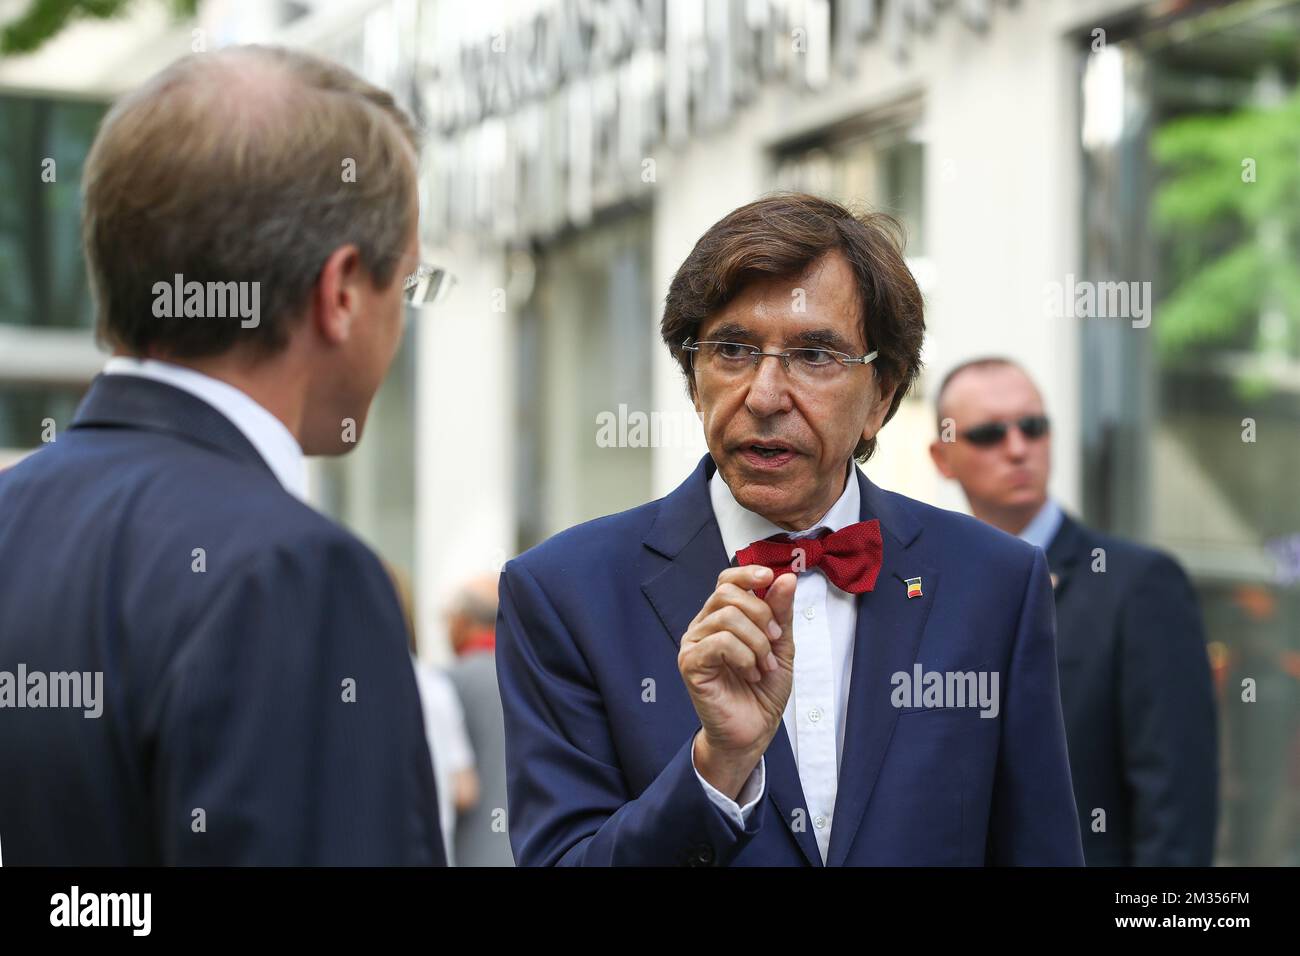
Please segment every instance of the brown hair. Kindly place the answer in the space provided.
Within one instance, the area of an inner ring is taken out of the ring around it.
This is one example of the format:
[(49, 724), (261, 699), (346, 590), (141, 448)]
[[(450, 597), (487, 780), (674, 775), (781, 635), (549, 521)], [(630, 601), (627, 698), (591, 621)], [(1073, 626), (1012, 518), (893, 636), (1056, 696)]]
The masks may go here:
[[(806, 194), (780, 192), (738, 208), (716, 223), (700, 238), (671, 281), (661, 324), (661, 336), (681, 368), (693, 395), (690, 354), (680, 347), (698, 332), (701, 323), (732, 300), (751, 280), (798, 276), (821, 257), (837, 250), (844, 256), (855, 276), (866, 348), (880, 352), (873, 364), (883, 392), (896, 388), (885, 422), (892, 418), (919, 371), (924, 329), (923, 298), (903, 257), (902, 227), (895, 218), (883, 213), (856, 214), (836, 202)], [(875, 452), (876, 438), (859, 441), (853, 456), (864, 462)]]
[[(306, 53), (271, 47), (245, 46), (183, 57), (118, 102), (104, 119), (85, 165), (82, 237), (98, 314), (97, 333), (103, 341), (139, 356), (153, 349), (181, 358), (212, 355), (244, 343), (263, 353), (280, 349), (308, 302), (324, 261), (340, 245), (355, 243), (369, 277), (382, 289), (390, 284), (414, 225), (417, 190), (414, 128), (389, 95), (342, 67)], [(243, 329), (239, 317), (156, 317), (154, 283), (171, 283), (177, 273), (187, 282), (258, 283), (259, 323)]]

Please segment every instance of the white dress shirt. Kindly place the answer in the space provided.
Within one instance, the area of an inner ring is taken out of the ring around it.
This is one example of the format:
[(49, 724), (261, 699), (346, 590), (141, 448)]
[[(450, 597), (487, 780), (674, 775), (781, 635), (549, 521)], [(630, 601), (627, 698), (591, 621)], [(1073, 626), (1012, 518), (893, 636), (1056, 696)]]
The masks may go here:
[[(839, 763), (843, 750), (848, 697), (856, 628), (856, 596), (833, 586), (819, 569), (813, 568), (798, 574), (792, 615), (796, 650), (792, 693), (782, 716), (798, 770), (811, 826), (824, 863), (829, 847), (837, 789)], [(807, 536), (823, 527), (835, 532), (860, 520), (860, 494), (855, 472), (849, 470), (842, 495), (821, 520), (800, 532), (788, 532), (737, 503), (719, 470), (713, 476), (708, 489), (725, 550), (730, 557), (756, 541), (786, 532), (795, 538)], [(739, 802), (728, 798), (697, 774), (709, 798), (741, 828), (765, 791), (765, 758), (761, 760), (739, 794)]]
[(139, 359), (123, 356), (112, 356), (103, 369), (104, 374), (130, 374), (158, 381), (183, 390), (206, 402), (232, 422), (249, 441), (284, 487), (298, 498), (305, 500), (307, 486), (304, 456), (299, 444), (284, 423), (240, 389), (190, 368), (152, 359)]

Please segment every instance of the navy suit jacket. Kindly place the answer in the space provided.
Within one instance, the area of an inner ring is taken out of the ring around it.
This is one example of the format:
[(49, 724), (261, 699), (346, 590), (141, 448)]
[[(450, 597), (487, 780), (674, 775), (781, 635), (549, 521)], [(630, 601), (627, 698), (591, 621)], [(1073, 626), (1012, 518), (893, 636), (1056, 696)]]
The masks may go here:
[(1181, 568), (1168, 555), (1093, 531), (1066, 516), (1046, 552), (1057, 581), (1056, 600), (1061, 695), (1085, 856), (1089, 866), (1182, 865), (1209, 866), (1212, 862), (1217, 812), (1217, 733), (1212, 681), (1196, 595)]
[[(288, 493), (234, 423), (202, 400), (173, 387), (134, 375), (97, 377), (68, 431), (0, 477), (0, 671), (103, 672), (102, 716), (87, 719), (82, 709), (0, 708), (0, 840), (6, 865), (268, 864), (291, 865), (443, 863), (432, 770), (401, 612), (387, 575), (374, 555), (353, 536)], [(347, 680), (354, 681), (355, 702), (344, 701)]]
[[(678, 643), (728, 564), (706, 486), (715, 466), (707, 455), (684, 483), (664, 499), (572, 528), (507, 563), (501, 579), (497, 661), (506, 725), (510, 836), (519, 864), (822, 865), (784, 724), (766, 751), (767, 791), (741, 831), (705, 795), (691, 764), (691, 742), (700, 725), (677, 668)], [(856, 469), (863, 519), (880, 519), (885, 553), (875, 590), (859, 596), (845, 739), (828, 865), (1082, 864), (1082, 853), (1058, 693), (1051, 588), (1043, 552), (975, 520), (881, 490)], [(894, 707), (892, 674), (913, 671), (914, 662), (928, 671), (999, 671), (1000, 714), (982, 719), (977, 709)], [(923, 597), (908, 599), (904, 580), (921, 577)]]

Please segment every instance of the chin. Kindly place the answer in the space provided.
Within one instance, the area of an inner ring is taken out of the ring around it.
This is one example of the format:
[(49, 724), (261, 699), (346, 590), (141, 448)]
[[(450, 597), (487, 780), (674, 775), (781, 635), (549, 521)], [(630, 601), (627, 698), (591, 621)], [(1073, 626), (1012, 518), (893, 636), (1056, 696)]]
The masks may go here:
[(1045, 500), (1046, 494), (1042, 489), (1032, 488), (1016, 489), (1004, 498), (1004, 506), (1011, 507), (1021, 507), (1035, 505), (1039, 505)]
[(779, 485), (753, 482), (746, 485), (738, 495), (733, 488), (733, 495), (742, 507), (775, 523), (781, 523), (792, 510), (793, 497), (789, 490)]
[(788, 494), (781, 488), (769, 484), (753, 482), (746, 482), (739, 490), (732, 488), (733, 495), (739, 503), (750, 510), (769, 509), (775, 505), (780, 505), (784, 503)]

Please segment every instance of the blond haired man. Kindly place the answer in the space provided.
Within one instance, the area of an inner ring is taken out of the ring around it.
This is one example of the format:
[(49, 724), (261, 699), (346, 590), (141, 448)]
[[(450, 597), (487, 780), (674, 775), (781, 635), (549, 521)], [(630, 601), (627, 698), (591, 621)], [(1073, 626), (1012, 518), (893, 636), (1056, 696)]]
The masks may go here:
[[(303, 865), (443, 863), (435, 791), (401, 613), (380, 562), (359, 540), (303, 503), (303, 455), (349, 451), (401, 338), (404, 290), (426, 288), (417, 259), (416, 151), (411, 125), (389, 96), (338, 66), (304, 54), (270, 48), (235, 48), (184, 58), (115, 105), (101, 126), (85, 166), (83, 239), (97, 305), (99, 335), (114, 351), (65, 434), (0, 477), (0, 661), (19, 662), (24, 678), (0, 698), (0, 810), (6, 863), (67, 865), (250, 864)], [(94, 708), (68, 706), (70, 694), (50, 694), (52, 678), (94, 700)]]

